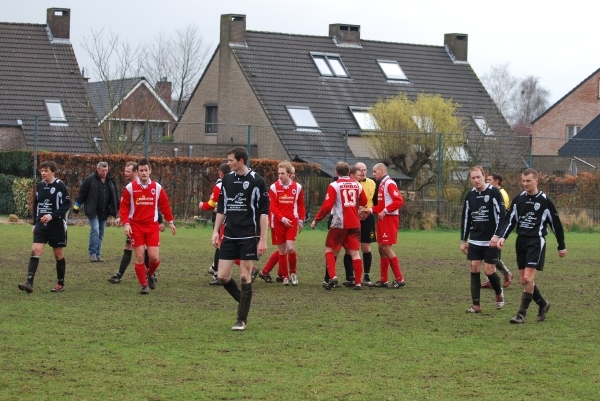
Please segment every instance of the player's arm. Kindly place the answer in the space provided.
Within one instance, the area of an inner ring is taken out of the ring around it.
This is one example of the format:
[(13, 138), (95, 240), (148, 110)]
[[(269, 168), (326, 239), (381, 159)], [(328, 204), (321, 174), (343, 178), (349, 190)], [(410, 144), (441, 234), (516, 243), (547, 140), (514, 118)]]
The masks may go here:
[(66, 186), (61, 180), (58, 190), (63, 194), (59, 199), (59, 203), (56, 208), (56, 210), (51, 213), (52, 220), (59, 219), (65, 219), (66, 216), (71, 207), (71, 202), (69, 194)]
[(471, 218), (470, 207), (468, 199), (468, 195), (467, 195), (464, 202), (463, 207), (461, 218), (461, 241), (460, 248), (461, 252), (466, 253), (468, 248), (468, 244), (467, 242), (469, 234), (469, 229), (471, 225)]
[(259, 241), (257, 249), (258, 256), (261, 256), (266, 253), (267, 249), (267, 233), (269, 224), (268, 221), (268, 215), (260, 215), (260, 234)]
[[(549, 223), (553, 232), (556, 237), (558, 243), (558, 247), (559, 255), (562, 257), (566, 255), (566, 248), (564, 230), (557, 211), (554, 205), (550, 199), (546, 197), (548, 204), (547, 206), (550, 213)], [(565, 251), (563, 255), (561, 255), (561, 251)]]
[(219, 248), (220, 244), (219, 245), (220, 237), (220, 229), (225, 219), (225, 215), (221, 212), (220, 212), (216, 214), (215, 220), (212, 237), (211, 240), (212, 245), (216, 248)]
[(319, 222), (330, 214), (333, 207), (335, 203), (335, 200), (337, 195), (335, 189), (330, 185), (328, 188), (326, 196), (324, 201), (321, 207), (315, 216), (314, 222)]
[(129, 217), (130, 209), (130, 193), (128, 189), (129, 185), (125, 187), (125, 188), (121, 197), (119, 212), (122, 224), (123, 224), (125, 235), (130, 236), (131, 234), (131, 230)]
[(38, 218), (38, 188), (36, 185), (36, 190), (33, 203), (33, 211), (32, 216), (33, 214), (33, 220), (32, 225), (35, 226)]
[(298, 196), (297, 200), (298, 222), (298, 227), (299, 231), (302, 231), (304, 220), (306, 217), (306, 211), (304, 198), (304, 194), (302, 186), (298, 184)]
[(283, 219), (284, 217), (281, 212), (278, 206), (278, 202), (275, 183), (269, 189), (268, 193), (269, 201), (269, 213), (273, 216), (273, 220), (279, 223), (283, 223)]
[(404, 205), (404, 201), (402, 196), (396, 184), (392, 180), (387, 188), (389, 196), (393, 200), (390, 204), (385, 207), (386, 213), (390, 213), (400, 209)]
[(213, 210), (217, 204), (217, 201), (219, 197), (221, 190), (220, 186), (216, 185), (213, 188), (213, 190), (209, 199), (207, 202), (200, 202), (199, 207), (202, 210), (207, 210), (205, 211)]

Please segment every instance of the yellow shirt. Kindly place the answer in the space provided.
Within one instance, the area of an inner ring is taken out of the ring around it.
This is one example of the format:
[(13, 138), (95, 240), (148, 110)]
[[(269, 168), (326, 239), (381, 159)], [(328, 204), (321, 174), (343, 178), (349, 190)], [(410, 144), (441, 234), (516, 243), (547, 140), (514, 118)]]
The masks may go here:
[(499, 190), (502, 196), (504, 205), (506, 210), (508, 211), (510, 205), (510, 201), (509, 196), (506, 191), (502, 188), (499, 188)]
[(366, 207), (367, 208), (372, 208), (373, 206), (373, 198), (375, 194), (376, 185), (375, 181), (367, 177), (364, 181), (360, 181), (360, 183), (366, 196), (368, 200)]

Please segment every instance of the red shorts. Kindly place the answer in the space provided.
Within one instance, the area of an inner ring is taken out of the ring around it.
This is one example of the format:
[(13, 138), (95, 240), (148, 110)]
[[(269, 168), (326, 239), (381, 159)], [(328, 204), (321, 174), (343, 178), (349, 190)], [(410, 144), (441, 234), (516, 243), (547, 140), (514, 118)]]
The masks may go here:
[(325, 246), (334, 250), (340, 250), (342, 246), (349, 250), (360, 250), (360, 228), (347, 229), (333, 228), (329, 228), (327, 236)]
[(376, 229), (377, 243), (384, 245), (392, 245), (397, 243), (397, 238), (399, 223), (399, 215), (386, 215), (383, 220), (378, 220), (377, 222)]
[(145, 245), (149, 247), (158, 247), (160, 242), (159, 235), (159, 224), (156, 222), (148, 224), (138, 224), (134, 222), (130, 222), (132, 233), (131, 232), (130, 242), (132, 247), (137, 247)]
[(297, 237), (298, 226), (297, 225), (297, 219), (292, 223), (292, 227), (286, 227), (283, 223), (279, 222), (275, 222), (271, 230), (272, 245), (277, 245), (284, 244), (288, 241), (295, 241)]

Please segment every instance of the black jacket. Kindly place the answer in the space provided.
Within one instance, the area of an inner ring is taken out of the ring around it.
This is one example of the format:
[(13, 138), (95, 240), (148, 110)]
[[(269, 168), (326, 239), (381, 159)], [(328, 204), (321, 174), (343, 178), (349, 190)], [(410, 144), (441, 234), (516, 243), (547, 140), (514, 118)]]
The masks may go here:
[[(85, 178), (83, 181), (76, 199), (75, 206), (78, 207), (85, 203), (85, 215), (89, 218), (96, 218), (99, 187), (102, 183), (96, 171)], [(109, 216), (117, 217), (120, 203), (118, 201), (118, 197), (119, 197), (115, 180), (108, 172), (105, 181), (107, 184), (110, 192), (108, 206), (108, 212)]]

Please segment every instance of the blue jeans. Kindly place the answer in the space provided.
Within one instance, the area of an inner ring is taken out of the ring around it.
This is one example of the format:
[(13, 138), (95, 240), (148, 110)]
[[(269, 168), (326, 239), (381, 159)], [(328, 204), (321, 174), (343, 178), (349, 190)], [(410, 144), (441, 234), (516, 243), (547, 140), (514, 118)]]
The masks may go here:
[(101, 255), (101, 250), (104, 234), (106, 224), (106, 220), (99, 220), (97, 216), (93, 218), (89, 218), (90, 229), (89, 248), (89, 254), (99, 256)]

